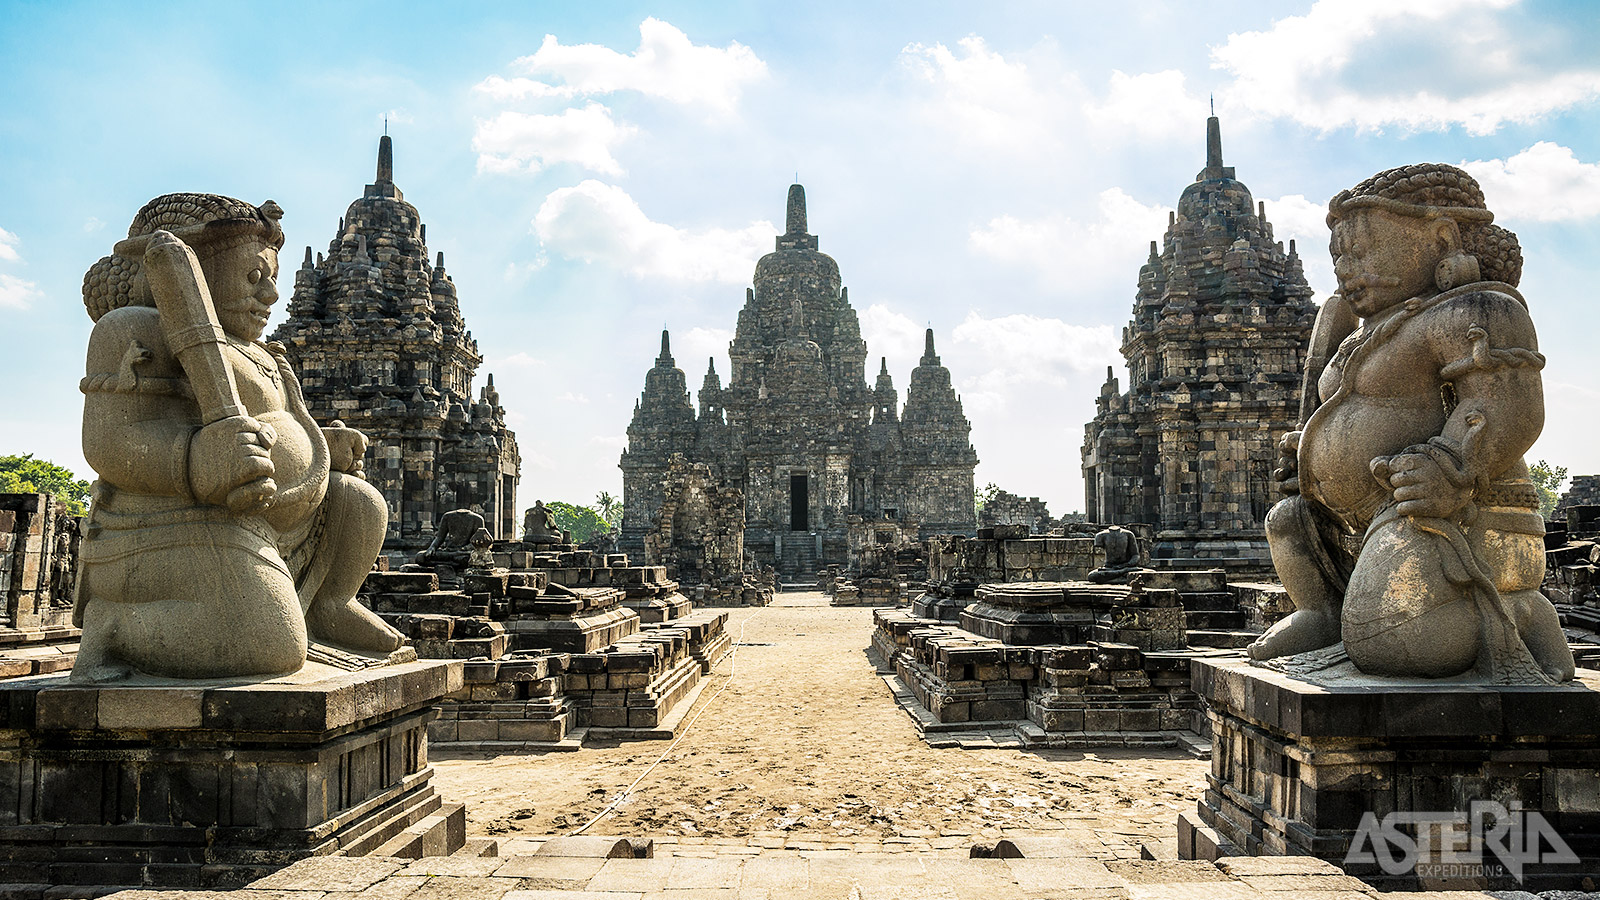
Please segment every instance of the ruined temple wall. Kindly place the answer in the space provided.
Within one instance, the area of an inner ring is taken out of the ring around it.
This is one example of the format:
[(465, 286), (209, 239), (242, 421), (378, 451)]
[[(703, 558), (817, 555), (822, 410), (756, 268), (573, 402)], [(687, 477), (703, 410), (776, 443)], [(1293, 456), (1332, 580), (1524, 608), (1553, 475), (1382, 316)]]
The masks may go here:
[(0, 493), (0, 602), (0, 638), (22, 639), (46, 629), (71, 629), (82, 520), (67, 513), (66, 506), (49, 494), (25, 493)]
[(927, 540), (927, 557), (930, 581), (944, 581), (960, 572), (979, 583), (995, 583), (1037, 581), (1079, 581), (1098, 565), (1091, 536), (1085, 537), (1037, 537), (1014, 539), (937, 537)]
[(1552, 516), (1557, 521), (1563, 520), (1567, 508), (1577, 506), (1600, 506), (1600, 475), (1579, 475), (1572, 478), (1567, 490), (1560, 497)]
[(1046, 502), (1037, 497), (1025, 498), (1002, 490), (986, 501), (978, 517), (979, 527), (991, 527), (996, 525), (1015, 524), (1026, 525), (1032, 534), (1042, 534), (1051, 530), (1055, 523), (1049, 513)]

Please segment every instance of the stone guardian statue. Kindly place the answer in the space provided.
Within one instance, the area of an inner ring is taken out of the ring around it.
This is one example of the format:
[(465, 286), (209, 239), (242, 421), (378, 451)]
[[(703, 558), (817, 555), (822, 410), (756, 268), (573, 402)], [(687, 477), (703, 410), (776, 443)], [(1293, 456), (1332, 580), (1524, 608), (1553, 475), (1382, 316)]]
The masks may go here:
[(1283, 437), (1278, 478), (1286, 498), (1270, 509), (1265, 525), (1275, 567), (1297, 609), (1249, 647), (1251, 657), (1288, 672), (1329, 670), (1347, 659), (1364, 675), (1460, 679), (1502, 684), (1546, 684), (1572, 679), (1574, 662), (1551, 603), (1538, 591), (1545, 567), (1539, 500), (1522, 457), (1542, 430), (1544, 412), (1540, 372), (1544, 365), (1525, 300), (1517, 290), (1522, 259), (1515, 235), (1494, 225), (1479, 185), (1465, 172), (1449, 165), (1425, 164), (1386, 170), (1333, 197), (1327, 214), (1339, 292), (1327, 301), (1316, 322), (1307, 367), (1300, 429)]
[(302, 668), (310, 639), (380, 658), (401, 647), (403, 636), (353, 599), (384, 540), (388, 510), (380, 493), (359, 476), (367, 439), (357, 431), (337, 425), (323, 429), (310, 417), (281, 345), (261, 343), (271, 305), (276, 303), (282, 208), (208, 194), (168, 194), (150, 201), (136, 215), (125, 239), (89, 270), (84, 281), (84, 302), (95, 324), (88, 346), (83, 435), (84, 455), (98, 474), (82, 546), (81, 574), (73, 620), (84, 630), (72, 680), (99, 683), (138, 673), (179, 678), (277, 676)]

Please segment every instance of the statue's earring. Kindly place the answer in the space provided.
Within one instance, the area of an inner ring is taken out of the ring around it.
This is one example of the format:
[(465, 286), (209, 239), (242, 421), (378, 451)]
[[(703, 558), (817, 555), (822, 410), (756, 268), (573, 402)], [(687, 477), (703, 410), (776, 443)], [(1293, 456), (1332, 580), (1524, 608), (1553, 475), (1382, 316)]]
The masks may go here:
[(1480, 266), (1476, 257), (1457, 248), (1438, 262), (1434, 277), (1436, 287), (1442, 292), (1466, 284), (1470, 284), (1481, 280)]

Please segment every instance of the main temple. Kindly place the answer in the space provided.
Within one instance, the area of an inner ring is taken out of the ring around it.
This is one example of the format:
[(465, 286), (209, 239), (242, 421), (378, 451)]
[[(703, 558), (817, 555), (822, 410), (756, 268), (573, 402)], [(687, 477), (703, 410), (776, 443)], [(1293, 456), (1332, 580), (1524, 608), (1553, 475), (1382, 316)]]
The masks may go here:
[(1127, 362), (1129, 389), (1123, 393), (1110, 366), (1081, 450), (1089, 521), (1123, 524), (1146, 523), (1157, 526), (1153, 556), (1265, 566), (1269, 559), (1263, 527), (1264, 516), (1277, 497), (1273, 476), (1278, 438), (1298, 425), (1305, 352), (1317, 310), (1294, 245), (1275, 241), (1264, 209), (1223, 162), (1219, 120), (1207, 119), (1206, 165), (1183, 192), (1160, 246), (1152, 240), (1148, 262), (1141, 268), (1131, 324), (1123, 329), (1121, 352)]
[(848, 519), (893, 520), (920, 533), (972, 533), (976, 528), (973, 488), (976, 454), (970, 442), (970, 426), (928, 329), (920, 364), (912, 371), (904, 410), (884, 358), (873, 386), (865, 379), (867, 348), (834, 259), (818, 250), (817, 236), (808, 233), (805, 192), (799, 183), (789, 188), (785, 233), (776, 237), (776, 249), (759, 260), (729, 350), (732, 368), (725, 388), (712, 360), (700, 390), (698, 412), (689, 397), (684, 372), (675, 366), (667, 331), (628, 430), (629, 445), (622, 455), (625, 511), (619, 546), (638, 553), (663, 500), (663, 483), (673, 454), (710, 465), (723, 481), (743, 492), (745, 515), (744, 547), (759, 561), (785, 574), (811, 574), (821, 565), (846, 561)]
[(375, 182), (351, 203), (325, 256), (307, 246), (284, 321), (271, 337), (283, 343), (300, 379), (309, 411), (323, 424), (336, 419), (365, 433), (371, 443), (366, 461), (366, 478), (382, 491), (391, 509), (385, 551), (408, 554), (427, 546), (440, 515), (458, 507), (479, 510), (496, 538), (515, 538), (517, 525), (515, 496), (521, 463), (514, 433), (507, 429), (492, 374), (474, 402), (472, 384), (482, 357), (463, 319), (454, 282), (445, 270), (443, 253), (430, 265), (425, 223), (394, 182), (391, 138), (381, 137)]

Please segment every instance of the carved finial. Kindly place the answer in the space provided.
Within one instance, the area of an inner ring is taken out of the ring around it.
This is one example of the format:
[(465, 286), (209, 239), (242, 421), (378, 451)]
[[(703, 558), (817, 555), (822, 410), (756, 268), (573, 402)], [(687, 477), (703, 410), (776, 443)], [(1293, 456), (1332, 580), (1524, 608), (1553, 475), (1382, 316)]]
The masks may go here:
[(436, 268), (441, 270), (445, 268), (445, 255), (444, 251), (438, 251), (436, 259)]
[(1112, 365), (1107, 365), (1107, 382), (1114, 380), (1114, 369)]
[(930, 326), (925, 333), (925, 356), (931, 357), (936, 355), (934, 336), (934, 330)]
[(1222, 149), (1219, 119), (1213, 114), (1207, 119), (1206, 162), (1206, 168), (1219, 168), (1223, 167)]
[(663, 329), (661, 339), (661, 346), (660, 359), (671, 362), (670, 340), (668, 329)]
[(392, 141), (386, 133), (380, 140), (375, 183), (392, 183), (393, 177)]
[(1150, 240), (1150, 259), (1155, 259), (1159, 257), (1158, 246), (1158, 242), (1155, 240)]
[(708, 357), (708, 369), (707, 376), (716, 376), (715, 361), (714, 355), (713, 357)]
[(302, 268), (311, 268), (313, 265), (313, 259), (312, 257), (313, 251), (311, 246), (307, 245), (305, 250), (305, 254)]
[(880, 375), (887, 375), (887, 369), (886, 356), (881, 357)]
[(786, 222), (786, 235), (800, 235), (808, 233), (806, 202), (804, 189), (802, 185), (796, 183), (791, 185), (788, 195)]
[(1289, 255), (1293, 256), (1297, 255), (1296, 242), (1294, 238), (1289, 239)]

